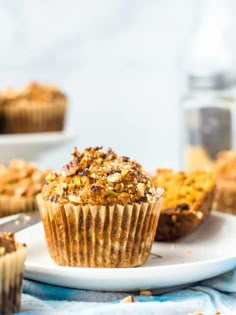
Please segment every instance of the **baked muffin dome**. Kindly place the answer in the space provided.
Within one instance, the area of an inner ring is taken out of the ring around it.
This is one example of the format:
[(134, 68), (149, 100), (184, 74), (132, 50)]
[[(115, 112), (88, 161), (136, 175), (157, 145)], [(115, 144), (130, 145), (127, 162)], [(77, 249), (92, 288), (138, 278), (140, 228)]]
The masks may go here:
[(42, 103), (46, 106), (51, 103), (64, 103), (66, 106), (67, 100), (65, 94), (60, 91), (59, 88), (53, 85), (46, 84), (35, 82), (30, 82), (24, 89), (20, 90), (9, 88), (6, 89), (0, 93), (0, 106), (17, 106), (28, 105), (32, 106), (35, 105), (31, 102), (36, 102)]
[(112, 150), (103, 151), (101, 147), (90, 147), (81, 152), (75, 148), (72, 154), (72, 160), (63, 167), (62, 171), (58, 173), (50, 174), (46, 177), (47, 182), (42, 191), (42, 197), (46, 200), (63, 203), (70, 202), (78, 204), (94, 204), (98, 205), (111, 204), (125, 204), (137, 202), (150, 202), (155, 199), (156, 194), (156, 190), (152, 188), (151, 179), (144, 170), (141, 165), (134, 160), (123, 156), (119, 156)]

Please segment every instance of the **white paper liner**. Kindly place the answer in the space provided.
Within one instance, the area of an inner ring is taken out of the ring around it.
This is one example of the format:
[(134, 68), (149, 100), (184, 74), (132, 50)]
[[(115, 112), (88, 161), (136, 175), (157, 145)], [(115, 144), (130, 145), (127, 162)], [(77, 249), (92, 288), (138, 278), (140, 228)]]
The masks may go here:
[(40, 212), (44, 226), (49, 253), (55, 262), (60, 265), (87, 267), (131, 267), (144, 264), (148, 257), (153, 243), (160, 212), (160, 199), (153, 203), (135, 203), (131, 205), (96, 206), (92, 205), (85, 205), (87, 206), (68, 204), (62, 205), (44, 200), (40, 194), (37, 198)]
[(58, 131), (63, 130), (65, 114), (67, 106), (63, 103), (59, 103), (55, 105), (47, 104), (41, 105), (37, 103), (24, 106), (20, 106), (14, 105), (5, 106), (2, 113), (3, 117), (3, 133), (21, 133), (51, 131)]
[(18, 249), (14, 252), (5, 255), (0, 258), (0, 314), (11, 314), (19, 311), (20, 308), (21, 298), (22, 283), (24, 270), (24, 263), (26, 256), (26, 247), (18, 243)]
[(0, 217), (2, 217), (6, 216), (23, 212), (30, 212), (35, 210), (38, 208), (37, 205), (35, 197), (22, 197), (10, 196), (0, 195)]

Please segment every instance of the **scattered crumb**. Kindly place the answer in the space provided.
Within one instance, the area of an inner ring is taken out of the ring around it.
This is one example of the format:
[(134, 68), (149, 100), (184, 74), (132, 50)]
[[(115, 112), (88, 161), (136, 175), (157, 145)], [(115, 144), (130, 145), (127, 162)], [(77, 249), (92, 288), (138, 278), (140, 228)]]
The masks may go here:
[(149, 254), (154, 257), (152, 258), (156, 257), (154, 258), (162, 258), (162, 256), (154, 253)]
[(199, 220), (201, 220), (203, 217), (203, 213), (199, 211), (195, 213), (197, 214), (196, 215)]
[(149, 290), (141, 290), (140, 293), (140, 295), (145, 296), (152, 296), (152, 292)]
[(120, 301), (122, 302), (120, 303), (133, 303), (134, 301), (134, 297), (132, 296), (128, 296)]

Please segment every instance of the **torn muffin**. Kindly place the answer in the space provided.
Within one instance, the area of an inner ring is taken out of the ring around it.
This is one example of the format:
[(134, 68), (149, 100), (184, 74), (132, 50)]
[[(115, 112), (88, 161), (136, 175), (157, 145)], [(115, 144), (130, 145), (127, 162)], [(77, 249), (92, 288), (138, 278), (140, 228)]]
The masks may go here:
[(175, 172), (170, 169), (157, 169), (155, 174), (152, 179), (153, 185), (155, 186), (160, 186), (164, 188), (163, 203), (158, 226), (155, 238), (156, 241), (173, 241), (178, 239), (191, 233), (207, 219), (212, 208), (215, 190), (215, 177), (213, 173), (204, 171), (197, 171), (189, 173), (182, 171)]

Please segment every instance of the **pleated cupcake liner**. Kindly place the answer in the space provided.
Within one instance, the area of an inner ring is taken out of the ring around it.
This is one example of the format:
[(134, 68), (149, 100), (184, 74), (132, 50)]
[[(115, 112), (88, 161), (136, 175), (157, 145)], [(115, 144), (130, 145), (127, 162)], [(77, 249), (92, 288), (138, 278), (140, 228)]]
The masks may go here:
[(26, 256), (26, 247), (21, 244), (17, 244), (17, 251), (13, 252), (0, 257), (0, 315), (6, 315), (11, 314), (20, 311), (21, 297), (22, 285), (24, 269), (24, 263)]
[(24, 197), (10, 196), (0, 195), (0, 218), (6, 216), (24, 212), (30, 212), (38, 209), (38, 208), (35, 197)]
[(62, 104), (52, 105), (48, 104), (40, 105), (36, 103), (31, 104), (26, 106), (16, 106), (18, 105), (11, 106), (11, 105), (3, 107), (1, 116), (2, 126), (0, 129), (4, 134), (11, 133), (21, 133), (40, 132), (55, 131), (59, 131), (63, 130), (66, 110), (67, 107), (66, 104)]
[(131, 267), (143, 265), (149, 256), (153, 242), (160, 213), (160, 199), (153, 203), (138, 203), (123, 205), (76, 205), (69, 203), (63, 205), (44, 200), (40, 194), (37, 198), (39, 208), (44, 227), (49, 252), (52, 258), (57, 264), (65, 266), (94, 267)]

